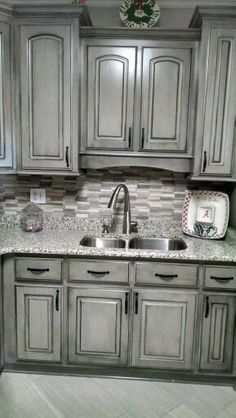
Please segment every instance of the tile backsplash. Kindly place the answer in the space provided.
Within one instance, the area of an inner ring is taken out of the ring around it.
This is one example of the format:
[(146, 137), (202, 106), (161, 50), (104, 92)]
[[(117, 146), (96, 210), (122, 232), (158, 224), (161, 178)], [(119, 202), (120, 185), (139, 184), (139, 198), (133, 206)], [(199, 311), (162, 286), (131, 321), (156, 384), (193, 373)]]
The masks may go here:
[[(209, 188), (204, 184), (200, 186), (192, 185), (182, 173), (172, 173), (168, 171), (143, 168), (117, 168), (106, 170), (91, 170), (87, 171), (86, 175), (78, 177), (66, 176), (58, 176), (0, 175), (0, 214), (11, 215), (20, 214), (21, 210), (30, 202), (30, 188), (46, 188), (46, 204), (40, 205), (46, 215), (78, 217), (82, 218), (89, 217), (105, 216), (108, 212), (107, 207), (112, 192), (119, 183), (125, 183), (129, 189), (130, 195), (132, 218), (143, 219), (150, 218), (180, 220), (182, 215), (182, 209), (186, 189), (193, 188)], [(122, 192), (117, 207), (117, 212), (121, 213), (123, 209)]]

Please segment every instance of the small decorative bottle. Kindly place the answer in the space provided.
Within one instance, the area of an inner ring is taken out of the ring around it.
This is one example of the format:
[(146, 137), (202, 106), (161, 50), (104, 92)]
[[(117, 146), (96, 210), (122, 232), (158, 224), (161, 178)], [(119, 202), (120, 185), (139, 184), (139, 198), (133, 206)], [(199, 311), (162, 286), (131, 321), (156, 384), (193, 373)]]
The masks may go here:
[(42, 230), (43, 226), (43, 211), (33, 203), (31, 203), (25, 207), (22, 211), (21, 224), (22, 229), (27, 232), (37, 232)]

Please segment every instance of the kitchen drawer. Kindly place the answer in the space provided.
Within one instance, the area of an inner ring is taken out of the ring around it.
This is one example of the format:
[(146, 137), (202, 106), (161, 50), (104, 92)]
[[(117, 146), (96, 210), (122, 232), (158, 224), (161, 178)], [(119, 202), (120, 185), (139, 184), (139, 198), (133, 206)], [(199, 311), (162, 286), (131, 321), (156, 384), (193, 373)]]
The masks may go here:
[(205, 266), (205, 287), (208, 288), (212, 288), (229, 289), (236, 290), (236, 267), (226, 266)]
[(118, 283), (128, 283), (129, 279), (129, 261), (93, 260), (82, 260), (77, 259), (73, 260), (69, 260), (69, 281), (84, 281)]
[(186, 265), (170, 263), (144, 262), (136, 262), (136, 283), (141, 284), (145, 284), (163, 286), (188, 286), (192, 287), (197, 285), (197, 265)]
[(33, 258), (28, 257), (26, 258), (16, 258), (15, 261), (16, 279), (21, 280), (52, 281), (62, 281), (62, 259)]

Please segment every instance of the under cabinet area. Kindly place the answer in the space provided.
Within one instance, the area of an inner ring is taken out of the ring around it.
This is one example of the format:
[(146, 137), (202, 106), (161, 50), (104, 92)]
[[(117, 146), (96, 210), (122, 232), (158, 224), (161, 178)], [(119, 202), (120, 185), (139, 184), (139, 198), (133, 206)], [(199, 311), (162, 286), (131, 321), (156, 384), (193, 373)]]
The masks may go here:
[(119, 259), (103, 258), (32, 256), (4, 256), (3, 270), (4, 366), (10, 370), (17, 368), (23, 371), (29, 362), (38, 367), (57, 367), (67, 371), (102, 367), (115, 373), (122, 370), (123, 374), (128, 376), (133, 373), (145, 376), (148, 372), (157, 373), (161, 372), (178, 376), (197, 376), (203, 380), (214, 375), (216, 380), (222, 377), (229, 381), (236, 373), (235, 340), (236, 296), (235, 290), (236, 270), (234, 265), (201, 264), (160, 260)]

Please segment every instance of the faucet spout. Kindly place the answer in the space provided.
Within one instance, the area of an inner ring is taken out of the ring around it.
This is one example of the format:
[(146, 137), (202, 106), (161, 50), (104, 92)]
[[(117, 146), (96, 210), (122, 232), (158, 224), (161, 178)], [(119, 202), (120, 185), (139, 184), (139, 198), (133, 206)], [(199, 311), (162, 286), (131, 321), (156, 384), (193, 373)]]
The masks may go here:
[(126, 234), (130, 234), (131, 230), (131, 220), (130, 201), (129, 192), (127, 186), (124, 184), (119, 184), (113, 192), (112, 195), (108, 204), (108, 208), (114, 209), (116, 205), (120, 191), (121, 191), (122, 188), (124, 192), (124, 208), (123, 227), (123, 233)]

